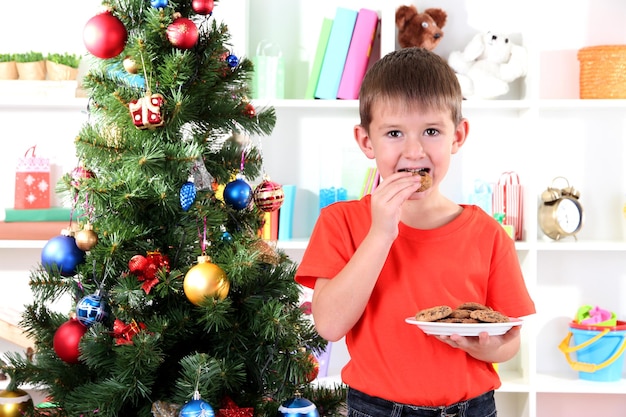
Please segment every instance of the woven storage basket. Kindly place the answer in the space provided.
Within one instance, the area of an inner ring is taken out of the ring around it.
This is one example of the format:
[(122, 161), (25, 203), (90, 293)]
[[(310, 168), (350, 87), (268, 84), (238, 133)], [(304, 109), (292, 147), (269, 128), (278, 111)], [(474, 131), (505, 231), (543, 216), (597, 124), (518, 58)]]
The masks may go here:
[(582, 48), (578, 52), (578, 59), (580, 62), (580, 99), (619, 99), (626, 98), (626, 45), (602, 45)]

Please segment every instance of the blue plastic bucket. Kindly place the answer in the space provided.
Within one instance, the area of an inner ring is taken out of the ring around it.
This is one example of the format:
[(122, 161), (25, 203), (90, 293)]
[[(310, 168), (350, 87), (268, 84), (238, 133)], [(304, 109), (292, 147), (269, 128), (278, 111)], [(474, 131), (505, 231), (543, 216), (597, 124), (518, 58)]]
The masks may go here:
[[(609, 382), (621, 380), (624, 363), (624, 353), (626, 349), (626, 323), (618, 321), (618, 325), (611, 327), (580, 325), (576, 323), (570, 323), (570, 332), (559, 347), (564, 352), (569, 363), (572, 368), (579, 371), (579, 378), (584, 380)], [(577, 360), (573, 361), (569, 356), (572, 351), (576, 353)], [(570, 347), (569, 343), (572, 336), (575, 346)]]

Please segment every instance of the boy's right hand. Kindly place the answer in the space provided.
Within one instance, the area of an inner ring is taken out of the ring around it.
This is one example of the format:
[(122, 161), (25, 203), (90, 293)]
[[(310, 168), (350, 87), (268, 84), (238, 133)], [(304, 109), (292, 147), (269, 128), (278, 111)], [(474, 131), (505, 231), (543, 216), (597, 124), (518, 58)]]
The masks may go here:
[(371, 201), (371, 205), (372, 223), (370, 232), (381, 238), (385, 238), (395, 240), (398, 234), (398, 225), (400, 221), (401, 211), (402, 204), (421, 187), (421, 175), (414, 175), (409, 172), (397, 172), (385, 178), (372, 194)]

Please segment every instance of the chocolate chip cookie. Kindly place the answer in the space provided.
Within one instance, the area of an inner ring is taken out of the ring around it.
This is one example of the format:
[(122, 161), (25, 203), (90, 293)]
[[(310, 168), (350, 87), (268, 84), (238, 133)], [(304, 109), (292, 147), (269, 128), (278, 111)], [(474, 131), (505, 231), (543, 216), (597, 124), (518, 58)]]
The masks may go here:
[(473, 310), (470, 317), (482, 322), (491, 323), (501, 323), (510, 322), (509, 317), (499, 312), (492, 310)]
[(449, 316), (452, 312), (452, 307), (445, 305), (441, 305), (421, 310), (416, 314), (415, 319), (418, 321), (424, 321), (431, 322), (440, 320), (445, 318)]

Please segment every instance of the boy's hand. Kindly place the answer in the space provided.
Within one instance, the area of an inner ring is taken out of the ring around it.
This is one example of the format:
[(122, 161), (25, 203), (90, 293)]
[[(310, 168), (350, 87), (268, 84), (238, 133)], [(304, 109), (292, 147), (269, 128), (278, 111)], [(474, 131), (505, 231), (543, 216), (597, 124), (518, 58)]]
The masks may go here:
[(455, 334), (448, 336), (434, 336), (451, 347), (460, 349), (466, 352), (471, 356), (477, 359), (487, 362), (504, 362), (512, 358), (517, 351), (519, 346), (520, 334), (520, 326), (514, 326), (506, 333), (499, 336), (491, 336), (486, 332), (482, 332), (477, 336), (462, 336)]
[(371, 231), (383, 236), (387, 236), (393, 239), (397, 237), (402, 204), (421, 187), (421, 175), (414, 175), (409, 172), (397, 172), (385, 178), (383, 182), (378, 186), (372, 194), (371, 202), (372, 220)]

